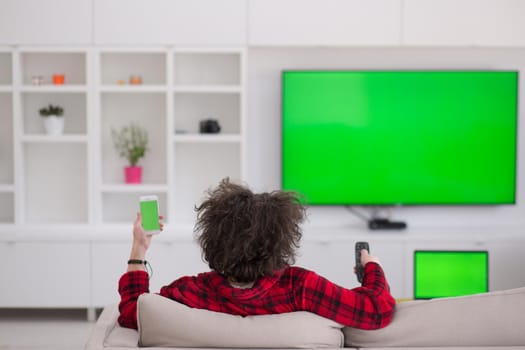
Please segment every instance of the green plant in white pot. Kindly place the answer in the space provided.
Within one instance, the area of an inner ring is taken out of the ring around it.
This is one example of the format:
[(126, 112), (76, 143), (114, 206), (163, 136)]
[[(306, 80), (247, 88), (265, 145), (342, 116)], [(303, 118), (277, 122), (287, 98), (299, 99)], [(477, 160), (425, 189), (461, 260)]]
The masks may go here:
[(48, 106), (40, 109), (39, 114), (43, 117), (45, 130), (48, 135), (59, 135), (63, 134), (64, 128), (64, 116), (63, 118), (64, 109), (58, 105), (56, 106), (49, 104)]
[(141, 183), (142, 179), (142, 167), (138, 165), (138, 161), (143, 157), (148, 149), (148, 134), (146, 129), (134, 123), (130, 123), (129, 125), (123, 127), (118, 131), (112, 128), (111, 132), (114, 145), (119, 154), (120, 157), (127, 159), (129, 165), (124, 170), (126, 183)]

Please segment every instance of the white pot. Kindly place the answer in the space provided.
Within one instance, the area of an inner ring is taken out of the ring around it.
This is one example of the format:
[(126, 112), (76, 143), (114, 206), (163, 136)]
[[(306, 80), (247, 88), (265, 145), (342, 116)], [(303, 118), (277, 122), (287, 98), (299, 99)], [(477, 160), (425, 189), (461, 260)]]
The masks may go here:
[(50, 115), (51, 116), (43, 117), (44, 121), (44, 126), (46, 131), (48, 135), (62, 135), (64, 130), (64, 119), (62, 116)]

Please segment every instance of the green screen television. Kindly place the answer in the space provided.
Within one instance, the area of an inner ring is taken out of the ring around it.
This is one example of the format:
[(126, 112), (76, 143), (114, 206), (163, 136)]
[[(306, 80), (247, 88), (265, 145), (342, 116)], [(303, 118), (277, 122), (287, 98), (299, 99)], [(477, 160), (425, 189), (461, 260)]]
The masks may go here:
[(414, 299), (424, 299), (458, 296), (489, 292), (489, 284), (488, 251), (439, 251), (425, 250), (425, 251), (414, 251)]
[(282, 71), (282, 189), (300, 192), (304, 197), (304, 203), (312, 205), (495, 205), (515, 203), (518, 97), (518, 71), (312, 71)]

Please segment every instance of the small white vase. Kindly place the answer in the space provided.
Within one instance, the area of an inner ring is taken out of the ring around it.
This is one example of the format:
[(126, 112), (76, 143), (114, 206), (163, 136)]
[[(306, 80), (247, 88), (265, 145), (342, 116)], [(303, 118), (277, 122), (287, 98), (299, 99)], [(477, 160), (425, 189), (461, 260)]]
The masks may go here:
[(47, 134), (50, 135), (62, 135), (64, 130), (64, 119), (61, 115), (60, 117), (55, 115), (50, 115), (46, 117), (43, 117), (44, 121), (44, 126)]

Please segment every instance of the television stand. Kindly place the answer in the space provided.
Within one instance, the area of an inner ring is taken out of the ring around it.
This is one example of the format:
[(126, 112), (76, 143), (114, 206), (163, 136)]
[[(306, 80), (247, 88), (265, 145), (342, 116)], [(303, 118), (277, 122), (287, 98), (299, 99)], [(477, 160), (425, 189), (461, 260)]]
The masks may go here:
[(375, 218), (373, 219), (368, 220), (368, 225), (369, 229), (374, 230), (400, 230), (404, 229), (408, 226), (405, 222), (399, 221), (391, 221), (388, 219)]

